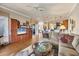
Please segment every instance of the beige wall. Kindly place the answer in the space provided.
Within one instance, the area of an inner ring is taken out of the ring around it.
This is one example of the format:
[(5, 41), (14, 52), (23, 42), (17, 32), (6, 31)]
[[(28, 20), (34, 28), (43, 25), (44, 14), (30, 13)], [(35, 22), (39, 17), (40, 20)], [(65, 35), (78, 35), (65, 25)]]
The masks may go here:
[(72, 13), (71, 12), (70, 18), (74, 20), (75, 22), (75, 27), (73, 31), (73, 33), (78, 34), (79, 36), (79, 6), (76, 6)]
[[(25, 20), (28, 20), (28, 18), (22, 16), (15, 13), (10, 12), (10, 13), (5, 12), (7, 11), (2, 11), (1, 9), (0, 14), (0, 16), (8, 16), (10, 20), (10, 18), (11, 18), (19, 20), (21, 23), (22, 24), (27, 21)], [(8, 10), (8, 12), (9, 12), (9, 11)]]
[(0, 16), (9, 16), (9, 14), (5, 12), (1, 11), (0, 12)]
[(24, 23), (26, 23), (26, 20), (29, 20), (27, 18), (20, 15), (14, 13), (10, 13), (10, 18), (16, 19), (20, 21), (21, 25)]
[(75, 22), (75, 27), (73, 31), (72, 32), (72, 33), (79, 34), (79, 17), (75, 14), (70, 17), (70, 18), (74, 20)]

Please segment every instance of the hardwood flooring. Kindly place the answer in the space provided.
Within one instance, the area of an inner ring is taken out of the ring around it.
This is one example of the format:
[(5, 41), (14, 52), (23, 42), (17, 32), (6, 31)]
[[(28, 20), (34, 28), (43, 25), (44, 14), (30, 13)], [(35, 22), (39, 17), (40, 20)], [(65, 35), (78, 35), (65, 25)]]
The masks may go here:
[(31, 39), (29, 40), (25, 41), (27, 40), (22, 40), (18, 42), (10, 44), (1, 48), (0, 51), (0, 56), (9, 56), (14, 55), (21, 50), (29, 46), (32, 42), (31, 43), (32, 40)]

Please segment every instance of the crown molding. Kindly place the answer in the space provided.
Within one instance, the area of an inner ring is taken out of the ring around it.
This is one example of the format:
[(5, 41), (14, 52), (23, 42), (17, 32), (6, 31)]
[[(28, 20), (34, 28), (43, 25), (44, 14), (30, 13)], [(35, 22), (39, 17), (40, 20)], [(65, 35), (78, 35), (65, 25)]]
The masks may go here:
[(27, 18), (29, 18), (31, 17), (24, 14), (17, 11), (11, 9), (4, 6), (0, 5), (0, 8), (10, 11), (17, 14)]

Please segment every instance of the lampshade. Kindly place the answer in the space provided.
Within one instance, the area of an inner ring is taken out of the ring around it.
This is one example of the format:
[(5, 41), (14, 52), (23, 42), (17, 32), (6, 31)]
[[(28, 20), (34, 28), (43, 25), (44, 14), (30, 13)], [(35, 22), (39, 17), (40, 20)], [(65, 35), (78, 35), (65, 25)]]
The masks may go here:
[(66, 29), (67, 28), (63, 25), (61, 25), (60, 28), (60, 29), (64, 30), (62, 29)]

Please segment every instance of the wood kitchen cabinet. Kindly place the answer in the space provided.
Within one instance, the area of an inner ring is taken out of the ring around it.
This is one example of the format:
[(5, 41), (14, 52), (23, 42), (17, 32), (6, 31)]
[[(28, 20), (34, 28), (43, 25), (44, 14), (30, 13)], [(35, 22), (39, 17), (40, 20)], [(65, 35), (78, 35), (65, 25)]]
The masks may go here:
[(28, 30), (29, 34), (29, 39), (33, 38), (32, 37), (32, 30), (30, 29), (28, 29), (29, 31)]
[(27, 40), (27, 35), (25, 34), (20, 34), (22, 35), (18, 35), (18, 39), (21, 40)]
[(29, 28), (26, 29), (26, 33), (22, 34), (17, 34), (17, 30), (19, 26), (20, 28), (20, 22), (15, 19), (11, 19), (11, 41), (10, 42), (12, 43), (17, 42), (21, 40), (27, 40), (25, 41), (32, 39), (32, 30)]
[(18, 26), (18, 21), (15, 19), (11, 19), (11, 30), (14, 30), (12, 31), (17, 30)]

